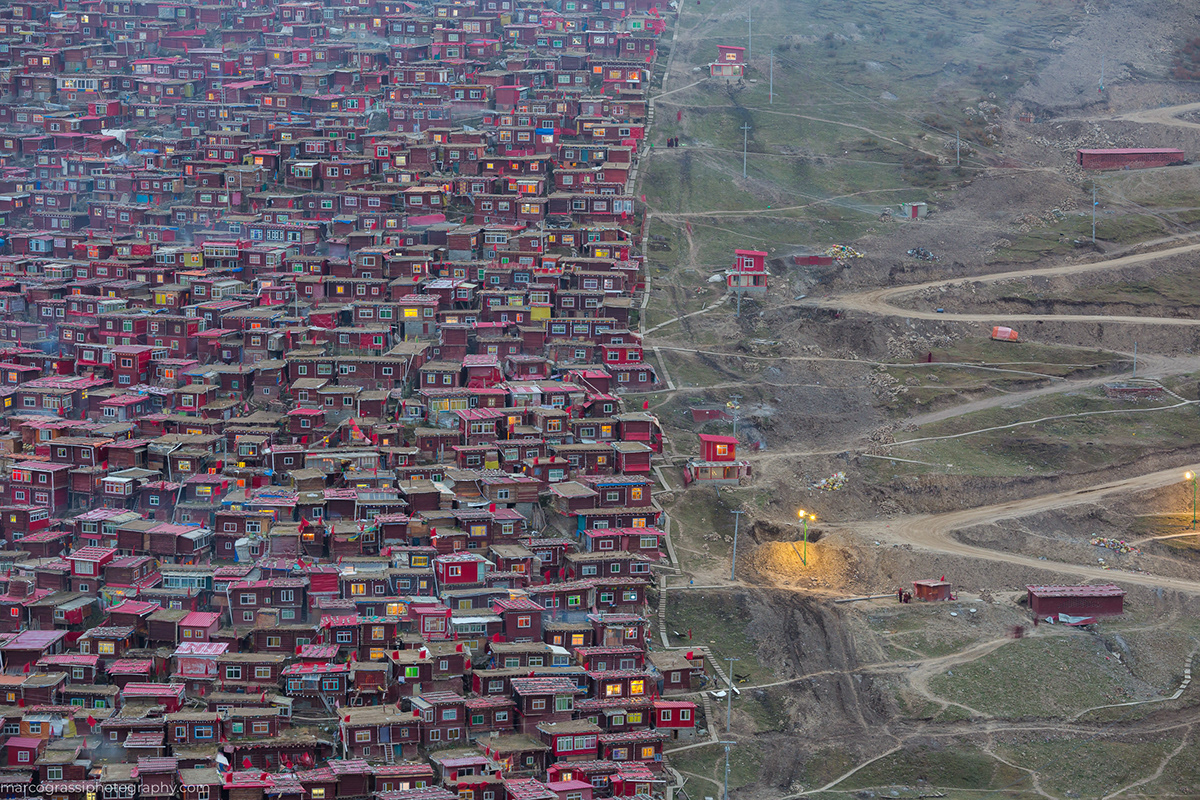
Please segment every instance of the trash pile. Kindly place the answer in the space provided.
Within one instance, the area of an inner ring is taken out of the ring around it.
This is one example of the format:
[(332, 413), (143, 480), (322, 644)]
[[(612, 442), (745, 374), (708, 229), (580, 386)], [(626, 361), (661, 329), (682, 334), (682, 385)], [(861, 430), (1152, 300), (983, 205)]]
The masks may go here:
[(810, 484), (810, 489), (826, 491), (835, 491), (844, 487), (847, 479), (845, 472), (837, 472), (830, 476)]
[(1140, 550), (1122, 540), (1102, 537), (1095, 537), (1090, 540), (1090, 545), (1102, 547), (1124, 554), (1141, 554)]
[(847, 260), (855, 258), (864, 258), (863, 254), (846, 245), (833, 245), (824, 252), (824, 255), (832, 257), (840, 264)]
[(930, 251), (922, 247), (907, 250), (907, 255), (912, 256), (918, 259), (928, 261), (937, 260), (937, 257)]

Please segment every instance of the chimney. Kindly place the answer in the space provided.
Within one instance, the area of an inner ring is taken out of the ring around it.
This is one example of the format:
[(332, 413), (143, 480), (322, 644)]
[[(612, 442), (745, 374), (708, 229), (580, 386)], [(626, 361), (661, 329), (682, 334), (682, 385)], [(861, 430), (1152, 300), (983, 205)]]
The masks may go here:
[(32, 582), (27, 579), (12, 579), (9, 584), (9, 595), (15, 598), (23, 598), (29, 596), (32, 592)]

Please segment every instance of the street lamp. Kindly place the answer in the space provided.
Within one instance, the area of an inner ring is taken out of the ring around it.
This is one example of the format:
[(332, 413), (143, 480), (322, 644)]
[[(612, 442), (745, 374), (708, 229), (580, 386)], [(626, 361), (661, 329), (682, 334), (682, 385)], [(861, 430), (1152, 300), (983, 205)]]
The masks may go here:
[(1193, 501), (1192, 505), (1193, 515), (1193, 530), (1195, 530), (1197, 525), (1197, 513), (1196, 500), (1197, 496), (1196, 491), (1196, 486), (1197, 482), (1195, 473), (1191, 471), (1187, 471), (1184, 476), (1186, 481), (1187, 480), (1191, 481), (1193, 486)]
[(803, 541), (804, 545), (802, 557), (803, 564), (807, 567), (807, 531), (809, 520), (816, 522), (816, 514), (806, 514), (805, 510), (802, 509), (797, 511), (798, 517), (803, 523)]

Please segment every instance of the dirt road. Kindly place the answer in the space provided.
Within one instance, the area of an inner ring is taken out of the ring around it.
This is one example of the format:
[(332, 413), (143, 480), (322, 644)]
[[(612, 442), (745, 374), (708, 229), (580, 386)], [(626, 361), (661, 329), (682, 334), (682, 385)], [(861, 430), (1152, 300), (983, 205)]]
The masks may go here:
[(1016, 553), (996, 551), (960, 542), (952, 536), (955, 531), (976, 525), (1096, 501), (1109, 495), (1150, 490), (1181, 482), (1185, 466), (1085, 488), (940, 514), (903, 517), (884, 522), (833, 524), (829, 528), (840, 528), (876, 539), (887, 539), (938, 552), (1012, 564), (1071, 575), (1085, 580), (1098, 580), (1176, 590), (1192, 594), (1200, 594), (1200, 581), (1115, 570), (1106, 570), (1084, 565), (1044, 560)]
[(966, 283), (991, 283), (1035, 277), (1047, 277), (1090, 273), (1121, 268), (1177, 256), (1200, 252), (1200, 244), (1189, 244), (1157, 251), (1138, 253), (1101, 261), (1069, 264), (1045, 268), (1029, 268), (964, 278), (953, 278), (897, 287), (890, 287), (823, 299), (813, 299), (791, 304), (795, 306), (855, 310), (876, 314), (911, 318), (990, 323), (1001, 320), (1013, 322), (1036, 321), (1058, 321), (1198, 326), (1200, 320), (1190, 318), (1095, 315), (1014, 314), (1001, 312), (968, 314), (940, 313), (933, 309), (917, 310), (903, 308), (892, 302), (899, 298), (929, 289)]
[(1171, 106), (1129, 113), (1113, 117), (1117, 120), (1151, 124), (1160, 124), (1173, 127), (1194, 128), (1200, 128), (1200, 124), (1187, 120), (1178, 118), (1183, 114), (1200, 111), (1200, 103), (1190, 103), (1181, 105)]

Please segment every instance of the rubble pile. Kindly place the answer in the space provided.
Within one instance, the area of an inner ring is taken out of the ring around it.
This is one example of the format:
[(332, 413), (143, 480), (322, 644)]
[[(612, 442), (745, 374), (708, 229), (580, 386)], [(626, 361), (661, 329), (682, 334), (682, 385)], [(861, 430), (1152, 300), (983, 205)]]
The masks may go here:
[(895, 442), (895, 425), (883, 425), (871, 431), (868, 435), (868, 440), (873, 443), (882, 444), (891, 444)]
[(899, 380), (885, 370), (881, 368), (869, 376), (869, 381), (874, 395), (885, 400), (893, 400), (901, 394), (907, 393), (908, 389), (901, 384)]

